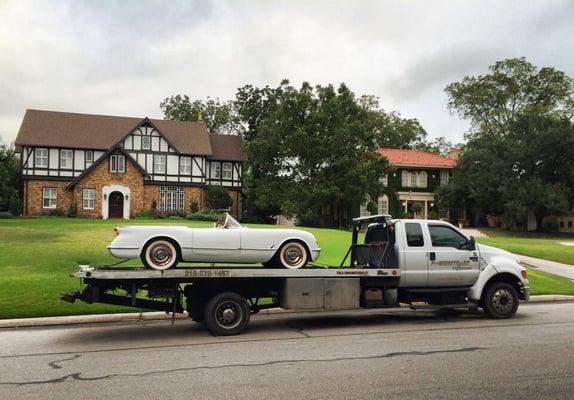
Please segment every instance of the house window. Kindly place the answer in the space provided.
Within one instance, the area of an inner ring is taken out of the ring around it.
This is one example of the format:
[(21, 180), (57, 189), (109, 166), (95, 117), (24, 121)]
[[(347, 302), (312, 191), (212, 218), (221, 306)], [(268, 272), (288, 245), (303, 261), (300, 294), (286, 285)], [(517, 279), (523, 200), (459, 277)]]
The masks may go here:
[(449, 180), (449, 171), (447, 170), (441, 170), (440, 173), (440, 184), (441, 186), (445, 186), (448, 184)]
[(153, 159), (154, 161), (154, 173), (163, 174), (165, 174), (166, 170), (166, 156), (164, 155), (154, 155)]
[(360, 205), (359, 216), (362, 217), (370, 216), (371, 214), (367, 207), (370, 202), (370, 198), (367, 194), (367, 198), (366, 201), (362, 204)]
[(180, 166), (179, 171), (180, 175), (190, 175), (191, 173), (191, 157), (181, 157), (180, 160)]
[(125, 156), (123, 155), (116, 154), (110, 156), (110, 172), (116, 173), (124, 173), (125, 171)]
[(224, 162), (222, 166), (222, 179), (229, 180), (233, 179), (232, 178), (232, 163), (230, 162)]
[(389, 211), (388, 210), (388, 199), (387, 195), (382, 195), (378, 197), (378, 214), (388, 215)]
[(401, 173), (401, 186), (404, 187), (409, 187), (409, 179), (410, 175), (408, 171), (403, 170)]
[(35, 156), (35, 167), (38, 168), (47, 168), (48, 166), (48, 149), (44, 148), (38, 148), (34, 150)]
[(142, 136), (142, 149), (146, 150), (150, 150), (151, 148), (151, 137), (149, 136)]
[(568, 228), (572, 228), (573, 226), (573, 222), (574, 221), (570, 220), (568, 222)]
[(86, 164), (90, 165), (93, 163), (94, 159), (94, 154), (93, 150), (86, 150), (85, 155), (85, 160)]
[(73, 167), (73, 151), (71, 150), (62, 150), (64, 149), (60, 150), (60, 168), (65, 169), (72, 169)]
[(410, 186), (413, 187), (417, 187), (417, 173), (412, 171), (410, 181)]
[(55, 209), (57, 205), (57, 189), (55, 188), (43, 188), (42, 191), (42, 207), (46, 209)]
[(418, 187), (425, 188), (427, 187), (427, 173), (424, 171), (423, 171), (418, 174), (417, 183), (418, 183)]
[(388, 174), (384, 174), (383, 176), (379, 178), (379, 183), (380, 183), (385, 187), (389, 186), (388, 185)]
[(83, 205), (83, 209), (89, 210), (93, 210), (95, 207), (95, 189), (86, 188), (82, 190)]
[(185, 209), (185, 188), (180, 186), (160, 186), (160, 193), (159, 210), (162, 212), (183, 212)]
[(221, 179), (221, 164), (218, 162), (213, 162), (215, 163), (211, 163), (210, 176), (211, 179)]
[(564, 221), (560, 221), (560, 228), (565, 228), (565, 222)]

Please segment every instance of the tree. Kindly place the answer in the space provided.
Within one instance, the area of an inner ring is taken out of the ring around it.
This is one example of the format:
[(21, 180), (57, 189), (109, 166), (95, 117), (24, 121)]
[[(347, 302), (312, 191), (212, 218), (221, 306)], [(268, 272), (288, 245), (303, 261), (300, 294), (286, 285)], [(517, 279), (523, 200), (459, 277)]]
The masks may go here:
[(243, 127), (240, 122), (233, 102), (229, 101), (223, 102), (218, 99), (207, 98), (207, 101), (197, 100), (191, 101), (188, 95), (175, 95), (165, 99), (160, 103), (160, 107), (164, 114), (165, 119), (181, 121), (190, 121), (197, 122), (200, 115), (200, 113), (207, 126), (210, 133), (227, 134), (241, 134), (243, 131)]
[(232, 200), (229, 195), (227, 190), (220, 186), (208, 186), (206, 196), (206, 201), (207, 205), (210, 209), (217, 210), (225, 210), (232, 206)]
[(508, 131), (510, 124), (522, 113), (527, 113), (534, 109), (539, 113), (543, 114), (547, 112), (556, 113), (571, 117), (573, 109), (572, 86), (572, 80), (563, 72), (550, 67), (537, 68), (524, 58), (514, 58), (500, 61), (489, 67), (490, 74), (475, 76), (466, 76), (462, 81), (449, 84), (445, 90), (449, 98), (448, 106), (450, 110), (471, 122), (473, 131), (477, 133), (496, 133), (503, 134)]
[(0, 136), (0, 211), (9, 212), (15, 215), (19, 215), (21, 212), (21, 202), (20, 195), (21, 177), (18, 158), (17, 158), (13, 148), (3, 143)]
[(550, 215), (561, 215), (571, 210), (574, 203), (572, 188), (574, 184), (574, 173), (571, 160), (574, 156), (574, 131), (572, 125), (572, 107), (573, 101), (572, 80), (562, 72), (548, 67), (539, 69), (521, 58), (500, 61), (490, 67), (490, 73), (484, 76), (466, 77), (460, 82), (448, 85), (449, 105), (452, 110), (471, 121), (472, 127), (466, 144), (460, 151), (459, 162), (453, 178), (448, 187), (439, 191), (439, 204), (444, 203), (471, 211), (478, 217), (489, 214), (501, 216), (509, 225), (524, 225), (529, 213), (535, 214), (538, 229), (543, 229), (543, 219)]
[[(444, 156), (448, 156), (453, 145), (453, 144), (444, 137), (438, 137), (431, 141), (424, 140), (418, 143), (415, 147), (419, 150), (428, 151), (440, 155)], [(460, 144), (455, 147), (460, 147)]]

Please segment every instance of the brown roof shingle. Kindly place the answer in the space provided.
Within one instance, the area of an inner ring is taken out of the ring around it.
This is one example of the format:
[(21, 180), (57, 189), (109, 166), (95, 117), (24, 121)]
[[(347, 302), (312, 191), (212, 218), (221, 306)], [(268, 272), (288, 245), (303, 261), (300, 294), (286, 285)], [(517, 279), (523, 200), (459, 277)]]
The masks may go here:
[[(35, 110), (27, 110), (15, 142), (16, 146), (30, 145), (39, 146), (99, 149), (107, 150), (116, 144), (142, 122), (144, 118), (127, 117)], [(185, 122), (151, 119), (149, 120), (180, 153), (194, 155), (209, 155), (213, 154), (206, 125), (201, 122)]]
[(232, 135), (210, 134), (209, 136), (213, 153), (211, 158), (220, 160), (233, 161), (246, 161), (247, 157), (241, 149), (241, 136), (237, 135)]

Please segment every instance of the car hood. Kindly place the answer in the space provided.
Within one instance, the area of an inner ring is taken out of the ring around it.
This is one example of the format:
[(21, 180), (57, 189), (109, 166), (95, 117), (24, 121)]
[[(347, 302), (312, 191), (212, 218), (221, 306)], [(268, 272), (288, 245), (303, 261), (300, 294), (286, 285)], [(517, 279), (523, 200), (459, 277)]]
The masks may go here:
[(481, 258), (488, 263), (495, 257), (503, 257), (508, 258), (515, 262), (520, 263), (518, 256), (508, 251), (494, 247), (482, 244), (477, 244), (476, 246), (480, 253)]

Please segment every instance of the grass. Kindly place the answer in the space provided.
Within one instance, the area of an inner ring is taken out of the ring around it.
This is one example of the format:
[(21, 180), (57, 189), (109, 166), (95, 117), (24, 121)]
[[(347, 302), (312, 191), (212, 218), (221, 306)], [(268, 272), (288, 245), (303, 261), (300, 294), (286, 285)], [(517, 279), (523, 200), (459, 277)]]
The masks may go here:
[(513, 253), (574, 265), (574, 246), (566, 246), (559, 244), (559, 242), (570, 241), (574, 241), (574, 235), (562, 234), (547, 234), (532, 232), (519, 232), (505, 231), (500, 229), (486, 228), (480, 228), (482, 232), (489, 236), (488, 238), (477, 238), (478, 242), (507, 250)]
[[(80, 288), (80, 280), (68, 276), (77, 270), (77, 264), (89, 264), (102, 265), (114, 263), (118, 261), (108, 253), (105, 246), (113, 239), (113, 228), (119, 221), (110, 221), (82, 219), (52, 218), (35, 218), (0, 219), (0, 318), (14, 318), (132, 311), (134, 309), (108, 305), (96, 304), (89, 305), (81, 302), (70, 304), (59, 300), (60, 294), (70, 290)], [(351, 239), (351, 232), (331, 229), (302, 228), (314, 234), (322, 248), (322, 253), (317, 263), (327, 265), (338, 265), (346, 252)], [(562, 278), (531, 270), (530, 275), (533, 294), (559, 293), (564, 294), (574, 294), (574, 283)], [(145, 220), (136, 219), (128, 221), (130, 225), (141, 224), (161, 224), (184, 225), (199, 227), (212, 226), (210, 222), (196, 222), (172, 219), (160, 220)], [(508, 247), (513, 241), (503, 240), (505, 236), (499, 235), (489, 239), (480, 239), (483, 243), (496, 245), (514, 251)], [(139, 260), (131, 260), (123, 265), (137, 265)], [(559, 251), (570, 251), (573, 249), (561, 245)], [(251, 225), (255, 228), (274, 226)], [(526, 247), (533, 247), (532, 241)], [(499, 242), (491, 243), (498, 238)]]

